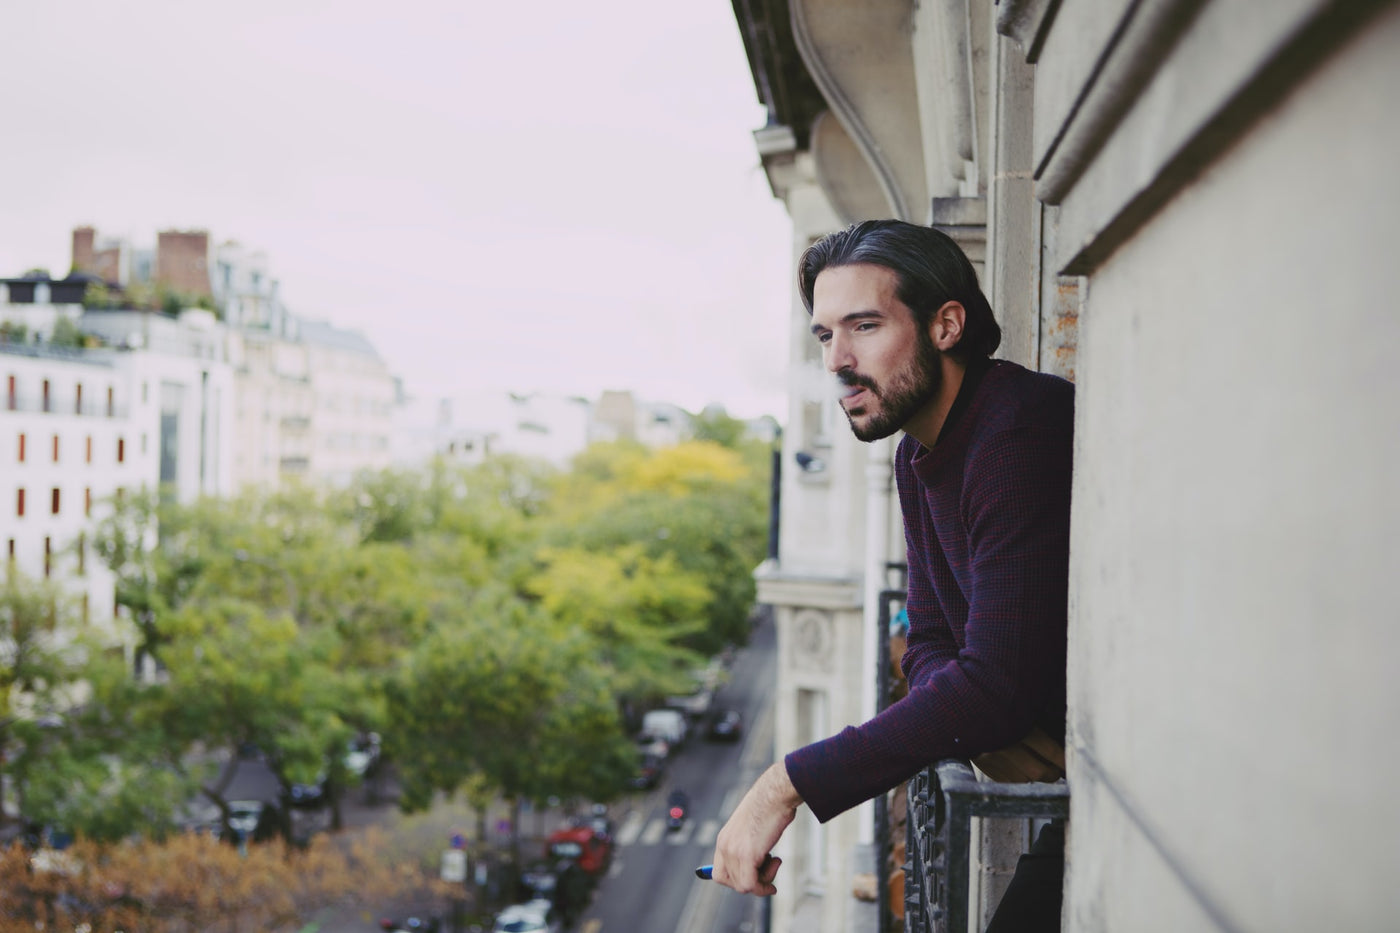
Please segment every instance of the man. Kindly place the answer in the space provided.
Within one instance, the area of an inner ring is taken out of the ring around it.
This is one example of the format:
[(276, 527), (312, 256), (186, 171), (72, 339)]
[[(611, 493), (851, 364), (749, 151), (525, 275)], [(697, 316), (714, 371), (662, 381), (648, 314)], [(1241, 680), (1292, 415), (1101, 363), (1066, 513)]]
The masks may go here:
[[(935, 230), (895, 221), (866, 221), (826, 237), (808, 249), (799, 263), (799, 286), (827, 367), (844, 387), (841, 403), (857, 439), (872, 441), (903, 431), (894, 464), (908, 548), (908, 645), (902, 661), (909, 693), (869, 722), (788, 754), (759, 777), (718, 836), (712, 877), (740, 892), (772, 895), (780, 861), (769, 853), (804, 802), (822, 822), (901, 783), (939, 758), (972, 758), (1018, 746), (1020, 761), (1039, 760), (1020, 740), (1063, 767), (1069, 511), (1074, 386), (1064, 380), (991, 358), (1001, 333), (968, 259), (950, 238)], [(1025, 857), (990, 929), (1058, 929), (1063, 856), (1062, 829), (1052, 825), (1035, 845), (1045, 856)], [(1023, 921), (1027, 913), (1044, 919), (1038, 925)]]

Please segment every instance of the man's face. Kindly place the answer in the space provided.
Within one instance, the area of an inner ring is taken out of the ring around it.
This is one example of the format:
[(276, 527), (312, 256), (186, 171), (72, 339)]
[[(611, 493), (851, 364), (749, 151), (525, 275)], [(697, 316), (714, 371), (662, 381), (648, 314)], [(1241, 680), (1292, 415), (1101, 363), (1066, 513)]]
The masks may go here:
[(812, 331), (822, 346), (824, 365), (848, 388), (840, 403), (858, 440), (871, 441), (891, 436), (932, 403), (940, 387), (942, 376), (940, 354), (926, 330), (918, 326), (911, 310), (896, 297), (897, 275), (891, 270), (877, 265), (859, 264), (824, 269), (814, 282)]

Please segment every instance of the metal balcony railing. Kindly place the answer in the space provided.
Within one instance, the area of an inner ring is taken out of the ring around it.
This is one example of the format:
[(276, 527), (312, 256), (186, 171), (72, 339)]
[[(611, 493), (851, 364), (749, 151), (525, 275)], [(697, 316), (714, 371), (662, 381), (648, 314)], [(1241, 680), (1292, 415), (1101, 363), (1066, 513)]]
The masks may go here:
[[(1068, 819), (1070, 790), (1065, 783), (1002, 783), (978, 780), (968, 761), (949, 759), (935, 763), (909, 781), (906, 800), (906, 859), (904, 863), (904, 933), (966, 933), (970, 914), (971, 822), (973, 817), (1019, 819)], [(892, 661), (889, 650), (889, 634), (894, 605), (904, 603), (908, 591), (899, 587), (881, 591), (879, 603), (878, 708), (882, 710), (891, 702)], [(883, 794), (875, 800), (875, 838), (881, 867), (891, 851), (889, 804)], [(877, 887), (881, 933), (890, 933), (891, 921), (888, 887), (883, 876)], [(887, 570), (902, 577), (907, 572), (904, 564), (889, 564)]]
[(965, 933), (968, 929), (971, 838), (971, 818), (1067, 819), (1069, 814), (1069, 787), (1065, 784), (979, 782), (968, 762), (948, 758), (917, 775), (908, 785), (907, 858), (905, 865), (904, 933)]

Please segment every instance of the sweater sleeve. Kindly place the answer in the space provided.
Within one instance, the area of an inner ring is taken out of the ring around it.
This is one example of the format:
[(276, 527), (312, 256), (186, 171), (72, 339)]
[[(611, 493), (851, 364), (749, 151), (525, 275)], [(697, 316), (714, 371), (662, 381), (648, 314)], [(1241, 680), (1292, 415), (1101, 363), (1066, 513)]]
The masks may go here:
[(945, 757), (967, 758), (1006, 746), (1023, 737), (1048, 705), (1062, 704), (1064, 691), (1070, 466), (1068, 433), (1019, 427), (989, 438), (969, 455), (961, 501), (968, 538), (968, 615), (959, 651), (938, 665), (935, 647), (908, 668), (915, 675), (907, 695), (868, 722), (787, 754), (785, 764), (794, 786), (822, 822), (906, 780), (931, 763)]

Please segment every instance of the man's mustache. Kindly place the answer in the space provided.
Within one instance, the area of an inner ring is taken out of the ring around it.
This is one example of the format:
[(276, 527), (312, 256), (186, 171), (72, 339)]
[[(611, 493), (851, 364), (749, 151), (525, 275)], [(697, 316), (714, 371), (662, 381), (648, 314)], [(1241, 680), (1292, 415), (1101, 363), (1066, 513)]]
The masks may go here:
[(858, 386), (873, 391), (877, 390), (876, 384), (874, 380), (870, 378), (859, 374), (852, 370), (841, 370), (836, 373), (836, 377), (841, 384), (848, 387), (854, 387)]

